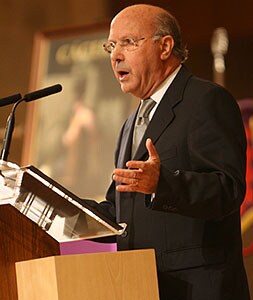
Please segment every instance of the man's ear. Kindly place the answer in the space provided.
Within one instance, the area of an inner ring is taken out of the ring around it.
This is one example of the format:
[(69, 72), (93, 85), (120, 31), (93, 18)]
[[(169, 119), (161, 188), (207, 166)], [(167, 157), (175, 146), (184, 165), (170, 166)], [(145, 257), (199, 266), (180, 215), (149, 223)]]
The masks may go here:
[(174, 40), (172, 36), (171, 35), (167, 35), (163, 37), (160, 42), (161, 52), (160, 56), (162, 60), (167, 60), (171, 54), (173, 50), (174, 44)]

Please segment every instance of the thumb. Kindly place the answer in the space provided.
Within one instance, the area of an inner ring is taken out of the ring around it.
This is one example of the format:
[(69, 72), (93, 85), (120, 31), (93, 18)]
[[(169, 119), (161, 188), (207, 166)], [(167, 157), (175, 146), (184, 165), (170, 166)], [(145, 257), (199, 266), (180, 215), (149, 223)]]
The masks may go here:
[(160, 158), (156, 149), (150, 138), (149, 137), (146, 141), (146, 147), (148, 151), (149, 155), (149, 159), (157, 161), (160, 161)]

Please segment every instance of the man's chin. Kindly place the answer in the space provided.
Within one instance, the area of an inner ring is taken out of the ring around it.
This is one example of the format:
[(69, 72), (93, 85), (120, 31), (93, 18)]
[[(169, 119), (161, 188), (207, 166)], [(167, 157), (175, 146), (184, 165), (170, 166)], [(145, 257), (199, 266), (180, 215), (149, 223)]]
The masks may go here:
[(129, 88), (127, 88), (124, 84), (120, 84), (120, 85), (122, 92), (126, 93), (130, 93)]
[(134, 87), (127, 84), (123, 82), (120, 82), (120, 87), (122, 92), (125, 93), (133, 95), (134, 97), (141, 98), (139, 95), (138, 90), (139, 89), (134, 88)]
[(127, 93), (132, 93), (133, 92), (131, 88), (132, 87), (130, 87), (123, 83), (120, 83), (120, 85), (122, 92)]

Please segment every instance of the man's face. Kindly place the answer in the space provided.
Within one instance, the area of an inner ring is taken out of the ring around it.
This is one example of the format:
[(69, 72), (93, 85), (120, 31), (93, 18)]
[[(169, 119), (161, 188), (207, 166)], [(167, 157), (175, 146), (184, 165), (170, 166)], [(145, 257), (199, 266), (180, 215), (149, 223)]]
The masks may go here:
[(160, 57), (161, 49), (159, 41), (154, 41), (152, 38), (154, 34), (154, 26), (139, 14), (128, 13), (118, 14), (112, 22), (108, 40), (116, 43), (127, 38), (132, 38), (134, 41), (144, 37), (144, 39), (139, 41), (136, 49), (129, 51), (117, 44), (115, 48), (110, 55), (112, 67), (115, 75), (120, 84), (122, 91), (126, 93), (130, 93), (139, 98), (145, 99), (152, 95), (161, 82), (162, 81), (163, 65), (162, 61)]

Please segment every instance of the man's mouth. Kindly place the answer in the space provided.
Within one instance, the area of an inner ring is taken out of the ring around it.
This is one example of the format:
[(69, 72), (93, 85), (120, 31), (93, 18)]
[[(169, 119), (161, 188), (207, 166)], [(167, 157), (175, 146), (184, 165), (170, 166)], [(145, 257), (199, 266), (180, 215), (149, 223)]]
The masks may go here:
[(124, 71), (118, 71), (118, 77), (120, 81), (125, 80), (127, 77), (129, 73), (130, 72)]

